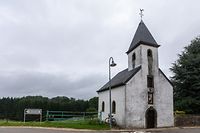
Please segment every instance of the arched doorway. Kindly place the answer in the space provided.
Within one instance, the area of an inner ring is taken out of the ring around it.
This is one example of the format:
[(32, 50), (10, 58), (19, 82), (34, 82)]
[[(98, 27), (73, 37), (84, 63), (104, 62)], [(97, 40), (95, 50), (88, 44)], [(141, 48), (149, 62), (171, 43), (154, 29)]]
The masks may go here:
[(157, 115), (156, 111), (153, 107), (149, 107), (151, 108), (147, 109), (146, 114), (146, 128), (155, 128), (157, 123)]

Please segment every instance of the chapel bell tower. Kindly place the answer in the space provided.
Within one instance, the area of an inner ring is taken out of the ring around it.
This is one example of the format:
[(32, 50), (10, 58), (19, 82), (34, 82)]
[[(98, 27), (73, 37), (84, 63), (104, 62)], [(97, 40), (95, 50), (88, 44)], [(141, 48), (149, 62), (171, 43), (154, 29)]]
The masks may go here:
[[(157, 112), (155, 106), (156, 105), (155, 100), (157, 100), (156, 93), (158, 88), (157, 84), (159, 80), (158, 77), (159, 70), (158, 61), (158, 48), (159, 46), (155, 40), (142, 20), (141, 20), (135, 34), (130, 46), (127, 52), (128, 56), (128, 71), (130, 71), (134, 69), (139, 66), (141, 66), (141, 73), (143, 78), (142, 79), (141, 84), (142, 84), (147, 87), (142, 88), (145, 90), (146, 94), (145, 99), (144, 97), (145, 102), (144, 102), (146, 107), (148, 108), (145, 114), (146, 118), (145, 120), (146, 122), (146, 127), (148, 128), (152, 128), (156, 127), (157, 119)], [(148, 116), (153, 116), (152, 118)]]
[(158, 69), (158, 49), (157, 49), (160, 45), (157, 44), (157, 43), (142, 20), (141, 21), (139, 24), (133, 39), (129, 48), (127, 52), (126, 52), (128, 56), (128, 69), (129, 71), (141, 65), (142, 67), (147, 66), (148, 66), (148, 69), (144, 70), (150, 75), (151, 75), (154, 73), (155, 69)]

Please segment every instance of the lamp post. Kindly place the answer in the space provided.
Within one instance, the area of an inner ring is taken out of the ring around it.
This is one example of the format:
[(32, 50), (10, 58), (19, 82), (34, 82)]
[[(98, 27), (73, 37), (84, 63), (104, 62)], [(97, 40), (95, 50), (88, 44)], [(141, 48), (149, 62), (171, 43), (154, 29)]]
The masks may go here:
[(110, 123), (108, 124), (110, 124), (110, 128), (112, 128), (112, 113), (111, 100), (111, 67), (113, 67), (117, 65), (114, 61), (113, 57), (110, 57), (109, 60), (109, 100), (110, 110), (109, 119)]

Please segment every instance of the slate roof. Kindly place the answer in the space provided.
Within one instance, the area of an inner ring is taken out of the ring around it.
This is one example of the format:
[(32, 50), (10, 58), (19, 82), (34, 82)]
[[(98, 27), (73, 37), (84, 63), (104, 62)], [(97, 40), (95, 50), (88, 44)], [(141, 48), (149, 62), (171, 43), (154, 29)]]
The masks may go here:
[(133, 39), (129, 48), (127, 52), (127, 54), (129, 53), (139, 45), (142, 43), (142, 44), (149, 45), (155, 47), (159, 47), (159, 46), (151, 34), (146, 26), (142, 20), (140, 21), (142, 22), (140, 22), (136, 31)]
[[(128, 69), (126, 69), (120, 72), (115, 76), (111, 79), (111, 85), (112, 89), (119, 86), (124, 85), (141, 69), (141, 66), (138, 67), (132, 70), (128, 71)], [(101, 92), (109, 89), (109, 82), (107, 82), (104, 86), (97, 91), (97, 92)]]

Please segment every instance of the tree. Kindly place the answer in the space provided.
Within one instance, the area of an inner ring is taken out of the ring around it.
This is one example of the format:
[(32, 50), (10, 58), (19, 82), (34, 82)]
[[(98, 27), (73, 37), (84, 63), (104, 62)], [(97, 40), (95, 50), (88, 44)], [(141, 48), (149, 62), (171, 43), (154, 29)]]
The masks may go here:
[(175, 109), (184, 111), (187, 113), (200, 113), (200, 36), (191, 41), (191, 44), (185, 47), (181, 54), (178, 55), (178, 59), (173, 65), (170, 69), (174, 74), (173, 78), (172, 76), (172, 81), (174, 85), (174, 95)]
[(89, 100), (89, 106), (91, 111), (91, 108), (93, 108), (93, 112), (97, 111), (98, 109), (98, 97), (94, 97), (90, 99)]
[(21, 120), (23, 120), (23, 113), (25, 108), (37, 108), (42, 109), (43, 115), (44, 117), (46, 114), (46, 112), (47, 110), (52, 111), (63, 111), (80, 112), (84, 112), (88, 111), (91, 112), (95, 112), (97, 111), (98, 103), (98, 97), (94, 97), (89, 100), (84, 100), (72, 98), (70, 98), (63, 96), (59, 96), (52, 98), (45, 97), (39, 96), (25, 96), (27, 97), (15, 98), (0, 98), (0, 119)]

